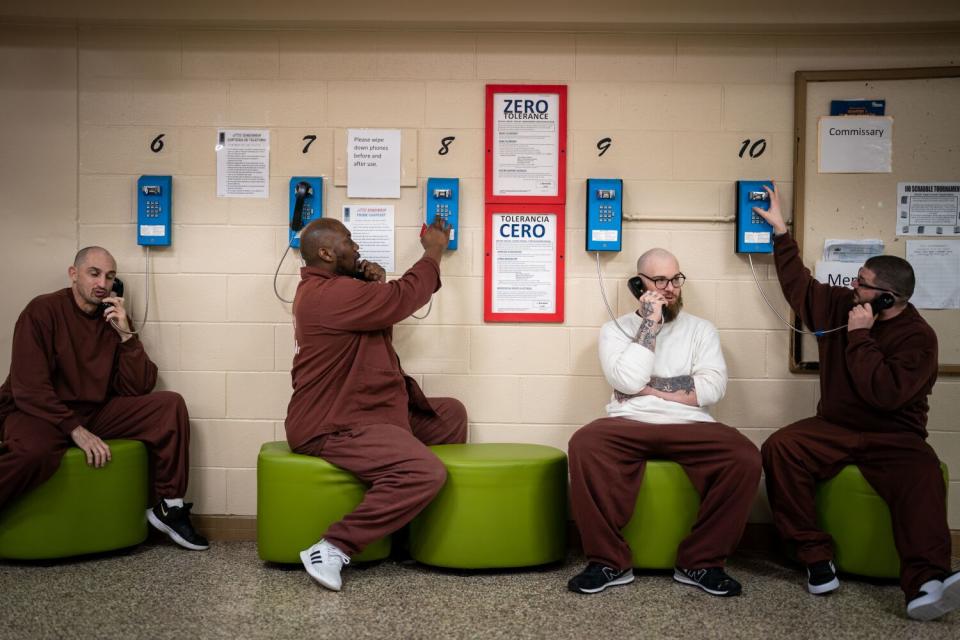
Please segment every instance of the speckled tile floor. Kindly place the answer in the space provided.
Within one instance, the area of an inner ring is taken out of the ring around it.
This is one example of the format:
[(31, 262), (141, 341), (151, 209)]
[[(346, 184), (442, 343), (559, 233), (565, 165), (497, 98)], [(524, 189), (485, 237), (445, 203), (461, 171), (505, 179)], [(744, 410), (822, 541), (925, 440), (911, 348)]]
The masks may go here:
[(739, 557), (730, 562), (730, 572), (744, 584), (744, 596), (725, 600), (673, 582), (667, 573), (643, 574), (632, 584), (589, 597), (567, 592), (565, 581), (582, 566), (583, 558), (571, 555), (566, 564), (537, 570), (474, 574), (436, 570), (411, 563), (383, 562), (371, 566), (346, 568), (343, 592), (328, 592), (311, 581), (299, 566), (266, 565), (258, 559), (254, 542), (219, 542), (203, 553), (182, 551), (164, 542), (150, 542), (128, 552), (49, 564), (0, 562), (0, 637), (5, 638), (386, 638), (863, 638), (960, 638), (960, 611), (930, 624), (906, 620), (899, 587), (846, 578), (839, 593), (820, 599), (806, 594), (800, 572), (764, 557)]

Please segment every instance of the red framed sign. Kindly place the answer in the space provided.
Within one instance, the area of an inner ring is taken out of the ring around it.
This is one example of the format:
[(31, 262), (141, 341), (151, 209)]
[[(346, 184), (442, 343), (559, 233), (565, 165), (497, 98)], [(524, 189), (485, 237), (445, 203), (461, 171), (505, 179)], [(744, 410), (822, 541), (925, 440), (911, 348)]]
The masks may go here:
[(485, 178), (485, 202), (490, 203), (537, 203), (560, 204), (565, 203), (567, 115), (567, 87), (563, 85), (519, 85), (486, 85)]
[(564, 312), (565, 231), (564, 204), (487, 204), (485, 208), (484, 307), (484, 322), (563, 322)]

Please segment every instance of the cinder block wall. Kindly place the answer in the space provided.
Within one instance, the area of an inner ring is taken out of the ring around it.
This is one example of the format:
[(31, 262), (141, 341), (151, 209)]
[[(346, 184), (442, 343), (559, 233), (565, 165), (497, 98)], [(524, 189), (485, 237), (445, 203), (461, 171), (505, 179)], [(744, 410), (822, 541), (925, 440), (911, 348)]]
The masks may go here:
[[(624, 284), (640, 252), (657, 245), (676, 253), (689, 280), (683, 291), (688, 310), (709, 319), (719, 327), (731, 378), (726, 398), (713, 410), (717, 418), (739, 428), (758, 445), (777, 427), (813, 413), (818, 397), (817, 378), (788, 372), (786, 331), (763, 304), (744, 258), (732, 254), (732, 223), (735, 179), (769, 177), (780, 181), (788, 204), (792, 196), (793, 71), (958, 64), (960, 49), (958, 34), (822, 36), (547, 34), (374, 32), (141, 30), (86, 26), (75, 29), (5, 28), (0, 53), (5, 141), (2, 153), (4, 281), (15, 293), (2, 312), (1, 366), (7, 369), (13, 322), (28, 298), (66, 283), (65, 269), (76, 247), (101, 243), (116, 255), (137, 319), (143, 312), (145, 255), (134, 239), (134, 185), (140, 174), (174, 175), (174, 246), (151, 252), (150, 321), (143, 334), (149, 351), (162, 370), (161, 386), (184, 394), (192, 416), (191, 497), (199, 514), (255, 514), (255, 460), (261, 442), (282, 438), (292, 349), (289, 306), (273, 297), (272, 274), (286, 247), (287, 183), (291, 175), (325, 175), (326, 215), (338, 217), (346, 198), (343, 146), (347, 127), (402, 128), (406, 185), (396, 205), (398, 270), (419, 257), (422, 187), (427, 176), (461, 177), (461, 249), (443, 259), (443, 284), (427, 320), (405, 320), (394, 337), (406, 370), (420, 379), (428, 394), (461, 397), (470, 411), (472, 441), (522, 441), (562, 446), (579, 426), (601, 415), (609, 394), (595, 355), (598, 328), (607, 318), (599, 294), (594, 256), (583, 251), (584, 180), (588, 177), (624, 177), (627, 214), (648, 220), (626, 223), (623, 253), (601, 257), (612, 307), (626, 313), (633, 302)], [(483, 105), (485, 83), (564, 83), (569, 89), (566, 321), (561, 326), (482, 323)], [(271, 129), (271, 182), (268, 200), (217, 199), (215, 195), (215, 136), (218, 126)], [(960, 471), (960, 379), (943, 377), (931, 400), (930, 441), (957, 475)], [(784, 308), (769, 259), (759, 258), (758, 274), (766, 291)], [(65, 152), (38, 143), (52, 118), (63, 131)], [(293, 295), (297, 260), (287, 255), (279, 282), (282, 294)], [(767, 140), (766, 153), (755, 159), (737, 157), (746, 138)], [(951, 483), (951, 527), (960, 529), (960, 482)], [(11, 275), (21, 264), (43, 276), (25, 280)], [(457, 137), (448, 155), (436, 153), (444, 136)], [(597, 140), (612, 137), (611, 150), (598, 158)], [(154, 154), (148, 144), (163, 132), (164, 149)], [(310, 133), (318, 138), (304, 155), (302, 137)], [(46, 172), (51, 188), (37, 186), (37, 172)], [(768, 519), (761, 499), (753, 519)]]

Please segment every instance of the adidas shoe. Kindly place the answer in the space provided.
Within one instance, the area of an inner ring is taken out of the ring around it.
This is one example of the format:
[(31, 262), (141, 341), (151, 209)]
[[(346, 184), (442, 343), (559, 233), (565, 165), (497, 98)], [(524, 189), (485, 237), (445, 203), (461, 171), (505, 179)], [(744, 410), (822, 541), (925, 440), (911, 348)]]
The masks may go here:
[(574, 592), (588, 594), (598, 593), (611, 586), (624, 585), (634, 582), (634, 576), (632, 568), (628, 568), (622, 571), (596, 562), (589, 562), (586, 568), (579, 574), (570, 579), (567, 587)]
[(341, 571), (343, 566), (350, 563), (350, 558), (338, 548), (322, 538), (320, 541), (300, 553), (301, 560), (308, 574), (317, 582), (328, 589), (335, 591), (340, 591), (342, 584)]
[(918, 595), (907, 604), (907, 615), (912, 619), (928, 621), (938, 618), (960, 607), (960, 572), (956, 572), (942, 580), (931, 580), (923, 584)]
[(735, 596), (742, 594), (742, 585), (724, 572), (722, 567), (715, 567), (696, 569), (684, 569), (676, 566), (674, 574), (674, 580), (680, 583), (698, 587), (712, 595), (724, 597)]
[(807, 565), (808, 577), (808, 582), (807, 587), (810, 594), (817, 595), (825, 595), (831, 593), (839, 588), (840, 584), (837, 575), (835, 566), (832, 561), (821, 561)]
[(191, 550), (205, 550), (209, 548), (208, 540), (197, 533), (190, 522), (189, 513), (193, 503), (184, 503), (183, 507), (168, 506), (162, 498), (155, 506), (147, 510), (147, 520), (156, 529), (164, 533), (178, 545)]

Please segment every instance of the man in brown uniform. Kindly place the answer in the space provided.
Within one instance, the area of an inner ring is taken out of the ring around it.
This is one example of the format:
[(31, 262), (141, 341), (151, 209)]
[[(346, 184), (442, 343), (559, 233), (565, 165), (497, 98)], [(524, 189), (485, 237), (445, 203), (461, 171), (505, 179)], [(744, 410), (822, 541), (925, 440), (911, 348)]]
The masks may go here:
[(931, 620), (960, 606), (960, 573), (950, 574), (951, 540), (946, 518), (945, 489), (937, 455), (926, 442), (927, 400), (937, 376), (937, 336), (909, 302), (916, 280), (908, 262), (893, 256), (871, 257), (860, 270), (852, 290), (816, 282), (801, 261), (797, 244), (788, 233), (780, 209), (778, 190), (769, 190), (770, 210), (753, 209), (773, 226), (776, 270), (785, 297), (807, 326), (816, 332), (846, 325), (846, 329), (818, 336), (821, 398), (816, 415), (780, 429), (763, 444), (762, 453), (769, 498), (777, 528), (784, 538), (796, 544), (798, 558), (808, 566), (808, 591), (816, 595), (829, 593), (839, 588), (830, 536), (817, 527), (814, 498), (816, 483), (833, 477), (844, 465), (857, 464), (866, 479), (890, 507), (895, 541), (901, 560), (901, 586), (907, 599), (907, 614), (914, 619)]
[(79, 252), (68, 271), (72, 287), (34, 298), (20, 315), (14, 331), (10, 376), (0, 389), (0, 435), (5, 449), (0, 453), (0, 506), (43, 483), (56, 471), (71, 441), (84, 451), (89, 465), (101, 468), (111, 460), (110, 448), (102, 439), (127, 438), (143, 441), (150, 452), (155, 506), (147, 510), (148, 522), (180, 545), (193, 551), (209, 548), (206, 540), (194, 531), (189, 518), (190, 504), (183, 504), (188, 472), (189, 418), (181, 395), (167, 391), (151, 393), (157, 378), (157, 368), (130, 327), (122, 298), (113, 294), (117, 262), (101, 247), (86, 247)]
[(293, 392), (285, 424), (288, 441), (293, 452), (321, 457), (349, 471), (371, 486), (360, 506), (328, 529), (321, 540), (299, 554), (308, 574), (327, 589), (340, 590), (342, 566), (367, 545), (403, 527), (429, 503), (445, 483), (446, 469), (426, 445), (466, 442), (467, 418), (463, 405), (453, 398), (426, 398), (416, 382), (404, 374), (392, 345), (392, 326), (425, 304), (440, 285), (439, 264), (450, 235), (439, 218), (420, 237), (425, 254), (400, 278), (388, 283), (379, 264), (359, 260), (358, 245), (352, 241), (350, 231), (338, 220), (321, 218), (306, 227), (301, 236), (301, 255), (305, 262), (293, 305), (296, 348), (292, 371)]

